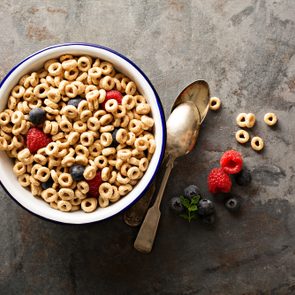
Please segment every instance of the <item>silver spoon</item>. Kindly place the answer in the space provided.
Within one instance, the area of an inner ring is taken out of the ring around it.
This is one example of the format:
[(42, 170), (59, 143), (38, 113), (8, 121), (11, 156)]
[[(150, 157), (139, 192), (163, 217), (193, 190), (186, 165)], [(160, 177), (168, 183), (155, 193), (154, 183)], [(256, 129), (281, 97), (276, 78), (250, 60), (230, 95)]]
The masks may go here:
[(158, 193), (154, 204), (148, 211), (134, 243), (134, 247), (140, 252), (149, 253), (152, 249), (158, 226), (161, 214), (160, 209), (160, 205), (167, 182), (171, 171), (173, 167), (174, 160), (179, 157), (189, 153), (194, 148), (200, 127), (201, 119), (199, 111), (193, 102), (188, 101), (182, 103), (175, 107), (167, 121), (167, 145), (166, 152), (168, 159), (166, 166), (166, 170)]
[[(209, 101), (210, 93), (209, 86), (207, 82), (203, 80), (197, 80), (185, 87), (175, 100), (172, 107), (171, 112), (178, 104), (188, 101), (192, 101), (195, 105), (199, 111), (202, 123), (206, 116), (209, 108)], [(153, 181), (144, 196), (130, 208), (124, 213), (124, 222), (128, 225), (134, 227), (138, 226), (141, 224), (148, 209), (155, 191), (155, 181)]]

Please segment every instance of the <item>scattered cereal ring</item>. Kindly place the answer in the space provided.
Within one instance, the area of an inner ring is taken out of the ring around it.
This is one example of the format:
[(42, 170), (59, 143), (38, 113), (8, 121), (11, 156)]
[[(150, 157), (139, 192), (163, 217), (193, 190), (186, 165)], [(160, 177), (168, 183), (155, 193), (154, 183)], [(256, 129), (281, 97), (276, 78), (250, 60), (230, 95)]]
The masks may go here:
[(277, 116), (273, 113), (267, 113), (266, 115), (265, 113), (264, 120), (264, 121), (267, 125), (272, 126), (276, 124), (278, 119), (277, 120)]
[(247, 131), (243, 130), (238, 130), (236, 133), (235, 137), (238, 142), (242, 144), (247, 143), (250, 138), (249, 133)]
[(237, 116), (236, 121), (237, 125), (242, 128), (248, 127), (247, 126), (247, 114), (245, 113), (241, 113)]
[(255, 115), (252, 113), (248, 113), (246, 117), (246, 126), (247, 128), (251, 128), (255, 125), (256, 119)]
[(256, 136), (252, 138), (251, 143), (251, 147), (256, 151), (261, 151), (264, 147), (264, 143), (262, 139), (263, 138), (261, 138), (257, 136)]
[(221, 100), (217, 97), (211, 97), (209, 103), (209, 108), (214, 111), (218, 110), (221, 106)]

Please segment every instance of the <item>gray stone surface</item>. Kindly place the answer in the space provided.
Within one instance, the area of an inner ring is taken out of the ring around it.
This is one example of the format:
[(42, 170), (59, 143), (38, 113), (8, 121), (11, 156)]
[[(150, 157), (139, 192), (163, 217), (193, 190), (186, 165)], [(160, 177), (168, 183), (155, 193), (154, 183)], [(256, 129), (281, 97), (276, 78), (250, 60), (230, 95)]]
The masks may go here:
[[(1, 79), (14, 64), (29, 54), (50, 44), (68, 41), (86, 41), (105, 45), (125, 54), (141, 67), (150, 78), (161, 98), (167, 115), (174, 98), (184, 86), (198, 78), (204, 78), (209, 82), (212, 94), (221, 97), (223, 104), (221, 111), (209, 114), (201, 132), (198, 144), (193, 153), (177, 161), (166, 190), (162, 207), (162, 217), (154, 250), (150, 255), (143, 255), (135, 251), (132, 246), (137, 230), (125, 226), (120, 215), (110, 220), (86, 226), (68, 226), (51, 223), (31, 215), (17, 205), (1, 190), (0, 197), (0, 294), (209, 294), (295, 294), (295, 207), (294, 194), (295, 62), (295, 2), (291, 0), (223, 0), (117, 1), (113, 0), (97, 1), (29, 1), (1, 0), (0, 22), (1, 32), (0, 58), (0, 73)], [(235, 148), (243, 153), (248, 166), (254, 170), (252, 186), (246, 189), (233, 188), (244, 198), (243, 210), (239, 216), (229, 214), (221, 203), (217, 202), (218, 223), (212, 228), (196, 222), (189, 224), (173, 215), (168, 208), (167, 202), (170, 197), (181, 194), (183, 188), (190, 183), (197, 183), (207, 197), (211, 198), (206, 187), (206, 178), (210, 169), (217, 164), (221, 153), (228, 148)], [(258, 123), (251, 133), (261, 135), (267, 144), (264, 152), (258, 155), (248, 146), (238, 146), (234, 140), (235, 116), (243, 111), (256, 113)], [(279, 125), (272, 130), (263, 123), (264, 112), (275, 111), (279, 117)]]

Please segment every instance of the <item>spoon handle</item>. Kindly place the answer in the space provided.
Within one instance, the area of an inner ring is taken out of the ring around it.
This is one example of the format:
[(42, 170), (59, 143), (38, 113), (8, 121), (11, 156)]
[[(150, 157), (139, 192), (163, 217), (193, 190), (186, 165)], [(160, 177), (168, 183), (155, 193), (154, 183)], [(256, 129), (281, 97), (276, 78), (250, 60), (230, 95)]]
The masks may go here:
[(134, 243), (134, 248), (140, 252), (147, 253), (151, 252), (156, 235), (159, 222), (161, 214), (160, 209), (160, 205), (166, 185), (173, 166), (174, 159), (170, 157), (168, 161), (166, 170), (158, 193), (154, 204), (148, 211), (139, 231), (136, 239)]

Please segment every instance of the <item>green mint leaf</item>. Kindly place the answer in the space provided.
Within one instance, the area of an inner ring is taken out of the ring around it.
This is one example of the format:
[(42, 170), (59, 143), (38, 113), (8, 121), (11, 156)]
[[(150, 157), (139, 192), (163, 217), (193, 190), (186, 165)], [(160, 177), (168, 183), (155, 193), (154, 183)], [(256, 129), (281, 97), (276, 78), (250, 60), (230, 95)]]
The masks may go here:
[(197, 211), (198, 209), (197, 205), (191, 205), (189, 209), (191, 211)]
[(200, 195), (196, 195), (198, 196), (194, 196), (191, 200), (191, 204), (198, 204), (200, 199)]
[(190, 201), (186, 198), (184, 196), (180, 196), (181, 203), (185, 208), (189, 208), (190, 206)]

